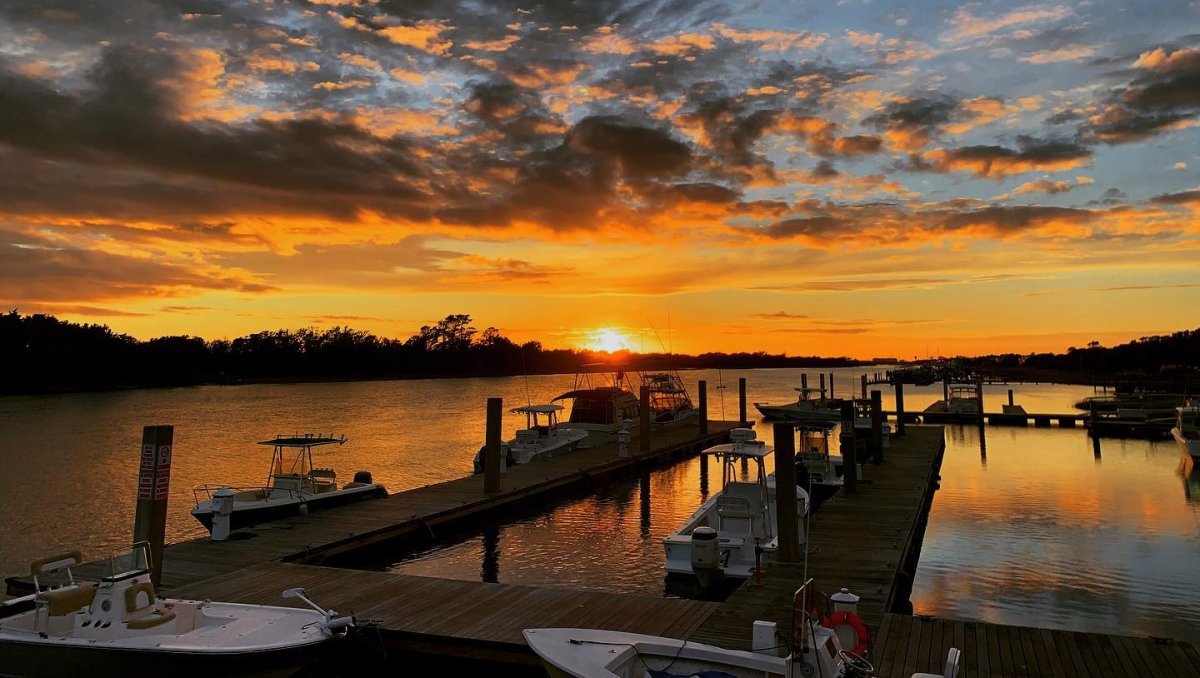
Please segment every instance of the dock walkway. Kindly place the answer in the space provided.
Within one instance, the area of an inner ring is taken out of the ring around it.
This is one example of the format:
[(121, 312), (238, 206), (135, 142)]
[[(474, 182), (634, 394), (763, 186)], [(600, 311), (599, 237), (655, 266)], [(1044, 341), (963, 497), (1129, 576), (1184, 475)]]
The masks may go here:
[[(636, 472), (699, 453), (704, 448), (726, 440), (736, 422), (709, 421), (709, 433), (700, 435), (695, 425), (651, 432), (652, 450), (642, 453), (635, 438), (628, 457), (620, 457), (615, 443), (578, 451), (509, 468), (501, 480), (501, 492), (489, 495), (483, 491), (483, 476), (475, 475), (400, 492), (383, 499), (358, 503), (266, 523), (235, 532), (228, 541), (216, 542), (206, 537), (165, 546), (160, 590), (165, 592), (266, 562), (277, 561), (313, 564), (334, 563), (339, 556), (379, 546), (403, 548), (405, 539), (426, 542), (443, 533), (466, 526), (473, 519), (493, 520), (499, 513), (532, 502), (548, 502)], [(108, 560), (100, 560), (75, 568), (76, 577), (95, 578), (107, 574)], [(470, 460), (464, 455), (464, 471)]]
[(1200, 674), (1200, 653), (1190, 644), (1185, 642), (1044, 629), (906, 615), (886, 614), (872, 653), (878, 678), (908, 678), (915, 672), (942, 673), (950, 647), (962, 650), (959, 678), (1032, 678), (1045, 676), (1055, 678), (1149, 676), (1165, 678), (1192, 678)]
[[(909, 427), (905, 436), (893, 436), (882, 465), (866, 464), (857, 494), (848, 496), (842, 491), (823, 504), (810, 521), (807, 574), (821, 591), (830, 595), (843, 586), (860, 596), (859, 613), (872, 632), (879, 629), (886, 612), (907, 606), (911, 583), (945, 445), (942, 427)], [(691, 636), (692, 640), (734, 649), (749, 649), (753, 620), (773, 620), (781, 630), (791, 628), (792, 593), (804, 583), (804, 564), (775, 564), (767, 568), (762, 586), (746, 582)]]

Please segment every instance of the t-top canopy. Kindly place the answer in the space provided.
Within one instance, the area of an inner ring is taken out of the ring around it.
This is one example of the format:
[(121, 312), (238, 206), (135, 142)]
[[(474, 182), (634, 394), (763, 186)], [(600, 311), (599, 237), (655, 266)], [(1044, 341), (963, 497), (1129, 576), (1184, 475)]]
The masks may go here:
[(558, 412), (563, 410), (565, 406), (554, 404), (541, 404), (539, 405), (531, 405), (515, 408), (509, 411), (518, 414), (526, 414), (530, 413), (539, 414), (549, 414)]
[(726, 456), (752, 458), (764, 458), (774, 452), (774, 448), (760, 441), (752, 441), (750, 442), (728, 443), (716, 445), (703, 450), (702, 454), (710, 454), (718, 456)]
[(279, 447), (299, 448), (320, 446), (334, 444), (340, 445), (347, 441), (344, 435), (340, 437), (324, 436), (309, 434), (288, 436), (279, 435), (275, 439), (259, 442), (260, 445), (268, 445)]

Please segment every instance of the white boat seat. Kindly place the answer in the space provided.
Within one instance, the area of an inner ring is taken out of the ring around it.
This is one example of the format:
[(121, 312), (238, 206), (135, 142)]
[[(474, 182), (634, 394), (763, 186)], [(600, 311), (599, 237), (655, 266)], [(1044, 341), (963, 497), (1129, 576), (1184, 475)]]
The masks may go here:
[(176, 612), (168, 610), (154, 610), (149, 614), (126, 622), (126, 627), (132, 630), (142, 630), (155, 627), (170, 622), (176, 618)]
[(955, 648), (951, 648), (948, 653), (945, 668), (943, 674), (917, 673), (912, 674), (912, 678), (957, 678), (961, 662), (961, 650)]
[(45, 614), (52, 616), (58, 616), (70, 614), (82, 608), (90, 606), (95, 596), (96, 587), (94, 583), (89, 582), (41, 592), (34, 598), (37, 604), (44, 606)]

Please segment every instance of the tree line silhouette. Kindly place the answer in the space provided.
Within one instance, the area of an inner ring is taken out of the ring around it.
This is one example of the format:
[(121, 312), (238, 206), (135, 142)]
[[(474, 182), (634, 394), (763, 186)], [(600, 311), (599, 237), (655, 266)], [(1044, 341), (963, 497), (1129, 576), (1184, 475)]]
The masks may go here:
[(6, 367), (0, 393), (23, 393), (258, 382), (550, 374), (604, 369), (597, 362), (629, 369), (704, 368), (834, 367), (863, 364), (853, 359), (764, 353), (705, 353), (697, 356), (621, 351), (612, 354), (584, 350), (546, 349), (537, 340), (516, 344), (491, 326), (479, 332), (467, 314), (453, 314), (405, 339), (390, 339), (346, 327), (264, 331), (233, 339), (208, 341), (196, 336), (168, 336), (142, 341), (98, 324), (77, 324), (43, 314), (22, 315), (16, 310), (0, 316), (0, 354)]

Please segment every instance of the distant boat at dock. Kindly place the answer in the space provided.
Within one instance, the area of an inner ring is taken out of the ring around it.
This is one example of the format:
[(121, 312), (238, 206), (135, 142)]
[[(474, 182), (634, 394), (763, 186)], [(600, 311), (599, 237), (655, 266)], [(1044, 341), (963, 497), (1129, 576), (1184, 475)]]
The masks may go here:
[(1200, 459), (1200, 406), (1191, 402), (1175, 409), (1177, 414), (1175, 425), (1171, 430), (1171, 434), (1178, 444), (1182, 454), (1191, 458), (1194, 462)]
[(566, 422), (561, 423), (559, 428), (585, 431), (587, 435), (577, 446), (582, 450), (616, 441), (618, 433), (622, 427), (627, 427), (633, 435), (637, 435), (639, 428), (639, 398), (632, 392), (623, 370), (616, 370), (606, 384), (603, 380), (596, 384), (591, 373), (582, 373), (576, 376), (573, 389), (552, 399), (552, 403), (567, 400), (571, 401), (571, 410)]
[(384, 486), (374, 482), (368, 471), (357, 471), (352, 481), (338, 489), (335, 470), (313, 466), (312, 450), (316, 447), (345, 444), (346, 437), (306, 435), (280, 436), (257, 444), (272, 446), (273, 451), (266, 485), (261, 487), (235, 487), (207, 484), (192, 489), (198, 503), (190, 513), (211, 532), (214, 517), (222, 501), (232, 499), (230, 530), (288, 517), (302, 511), (312, 511), (364, 500), (388, 496)]
[(796, 402), (775, 405), (765, 402), (755, 402), (754, 406), (764, 418), (770, 420), (800, 422), (837, 422), (841, 416), (837, 410), (842, 401), (825, 397), (826, 388), (802, 386), (793, 388), (798, 394)]
[[(523, 414), (526, 418), (526, 427), (517, 430), (514, 438), (501, 444), (501, 456), (508, 465), (526, 464), (539, 457), (574, 451), (589, 435), (588, 431), (578, 428), (567, 428), (560, 425), (557, 416), (565, 407), (555, 404), (542, 404), (515, 408), (509, 411), (515, 414)], [(474, 473), (484, 473), (483, 455), (486, 445), (476, 453), (474, 460)]]

